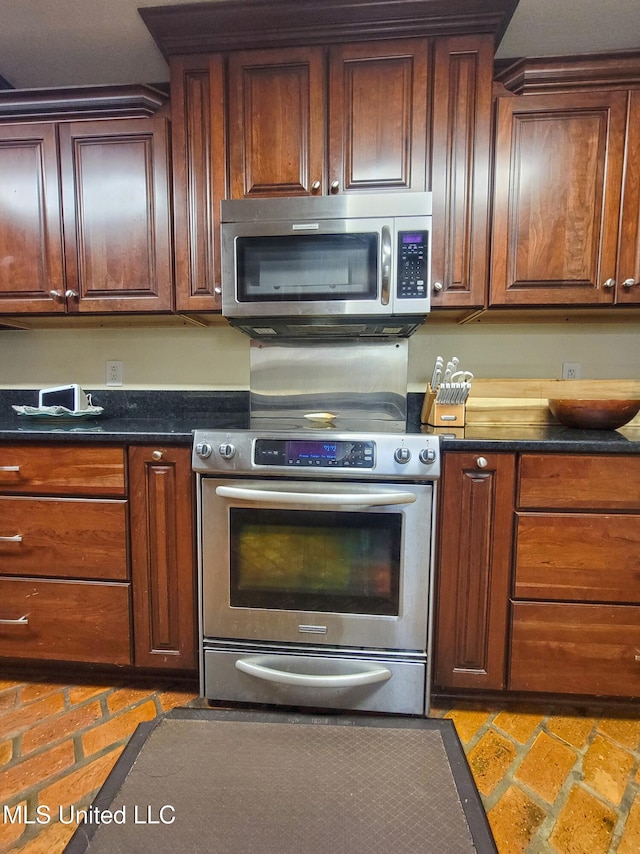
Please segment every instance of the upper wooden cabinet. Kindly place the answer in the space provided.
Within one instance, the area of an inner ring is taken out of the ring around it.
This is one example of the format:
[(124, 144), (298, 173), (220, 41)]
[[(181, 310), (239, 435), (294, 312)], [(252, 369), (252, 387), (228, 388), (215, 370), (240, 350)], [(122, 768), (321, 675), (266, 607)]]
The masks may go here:
[(583, 305), (640, 304), (640, 91), (605, 85), (604, 67), (600, 69), (601, 81), (592, 75), (583, 86), (574, 76), (585, 70), (576, 62), (570, 92), (557, 81), (541, 94), (536, 94), (545, 87), (538, 85), (532, 94), (499, 97), (497, 104), (493, 235), (490, 303), (494, 305)]
[(431, 185), (433, 197), (432, 290), (431, 298), (432, 308), (483, 307), (486, 299), (488, 252), (488, 223), (491, 143), (492, 79), (494, 43), (490, 36), (458, 36), (435, 39), (434, 74), (432, 90), (432, 126)]
[[(94, 94), (95, 104), (87, 94), (78, 96), (79, 103), (73, 109), (74, 93), (68, 94), (66, 113), (62, 93), (11, 93), (0, 95), (0, 228), (0, 311), (11, 313), (58, 313), (160, 311), (171, 310), (173, 281), (171, 249), (168, 122), (163, 118), (147, 116), (159, 103), (131, 107), (130, 97), (119, 102), (118, 95), (105, 89)], [(25, 102), (34, 101), (29, 118), (56, 117), (56, 121), (10, 122), (11, 111), (19, 95), (23, 97), (15, 114), (25, 114)], [(133, 109), (135, 118), (113, 118)], [(140, 86), (143, 92), (156, 91)]]
[(320, 48), (312, 46), (265, 51), (240, 51), (229, 56), (229, 155), (232, 198), (305, 195), (380, 190), (425, 190), (428, 45), (427, 39), (403, 39)]

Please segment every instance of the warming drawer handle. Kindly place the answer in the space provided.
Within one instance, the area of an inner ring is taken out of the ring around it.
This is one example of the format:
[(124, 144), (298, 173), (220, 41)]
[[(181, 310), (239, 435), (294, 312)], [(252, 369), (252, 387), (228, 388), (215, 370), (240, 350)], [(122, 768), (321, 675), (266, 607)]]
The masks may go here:
[(349, 674), (321, 675), (315, 675), (283, 671), (260, 664), (257, 659), (238, 659), (235, 663), (235, 667), (239, 670), (260, 679), (281, 684), (306, 687), (331, 688), (351, 687), (372, 684), (388, 680), (392, 675), (391, 671), (383, 667), (373, 667), (367, 670)]
[(368, 493), (305, 493), (271, 490), (262, 490), (245, 487), (217, 486), (216, 491), (217, 496), (263, 503), (308, 506), (378, 506), (410, 504), (416, 502), (416, 495), (410, 492)]
[(29, 625), (28, 615), (23, 615), (22, 617), (15, 619), (0, 619), (0, 625)]
[(9, 536), (0, 536), (0, 542), (15, 542), (17, 543), (22, 542), (23, 539), (21, 535), (17, 535)]

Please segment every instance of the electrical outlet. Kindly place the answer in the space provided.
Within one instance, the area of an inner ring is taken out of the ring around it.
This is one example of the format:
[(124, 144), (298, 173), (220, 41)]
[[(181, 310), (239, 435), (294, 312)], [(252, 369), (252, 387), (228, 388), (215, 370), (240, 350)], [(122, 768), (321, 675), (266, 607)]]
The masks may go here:
[(575, 380), (580, 379), (581, 373), (581, 364), (579, 363), (564, 362), (562, 365), (562, 379), (567, 380)]
[(116, 360), (108, 360), (106, 363), (106, 386), (122, 386), (123, 382), (123, 362)]

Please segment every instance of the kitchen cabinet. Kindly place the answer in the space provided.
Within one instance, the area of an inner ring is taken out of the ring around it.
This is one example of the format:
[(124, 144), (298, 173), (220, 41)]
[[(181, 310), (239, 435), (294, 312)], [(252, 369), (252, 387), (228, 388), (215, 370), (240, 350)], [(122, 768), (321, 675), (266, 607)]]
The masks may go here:
[(191, 448), (160, 446), (132, 446), (128, 452), (130, 487), (134, 652), (135, 666), (187, 670), (195, 670), (197, 666), (196, 643), (196, 595), (191, 458)]
[[(574, 63), (567, 59), (559, 72), (539, 61), (531, 71), (532, 85), (526, 86), (526, 65), (519, 78), (525, 77), (522, 94), (501, 96), (497, 100), (493, 229), (490, 302), (494, 306), (640, 305), (640, 130), (640, 89), (624, 86), (624, 74), (611, 76), (617, 70), (616, 59), (601, 62), (592, 72), (578, 57)], [(640, 60), (635, 59), (635, 80)]]
[[(59, 99), (52, 93), (41, 97), (41, 112), (34, 111), (39, 121), (7, 122), (7, 111), (3, 109), (0, 127), (0, 311), (10, 314), (40, 313), (62, 314), (170, 311), (173, 305), (173, 281), (171, 249), (168, 122), (161, 117), (89, 119), (100, 112), (83, 106), (67, 121), (46, 121), (48, 113), (59, 113)], [(117, 96), (110, 92), (102, 92), (104, 102), (111, 100), (112, 110), (118, 116)], [(48, 102), (55, 98), (58, 112)]]
[(127, 553), (127, 512), (124, 450), (97, 446), (52, 446), (42, 445), (3, 445), (0, 450), (0, 657), (123, 665), (131, 663), (130, 588)]
[(394, 39), (367, 43), (345, 44), (328, 47), (304, 46), (275, 50), (233, 52), (229, 58), (229, 155), (232, 198), (286, 196), (371, 191), (425, 190), (429, 47), (428, 39)]
[(490, 178), (493, 56), (494, 42), (490, 36), (456, 36), (436, 39), (434, 43), (433, 100), (431, 176), (433, 202), (432, 286), (431, 303), (433, 309), (484, 307), (486, 299), (486, 286), (488, 275), (488, 221)]
[(128, 666), (146, 670), (191, 673), (197, 669), (196, 598), (191, 453), (188, 447), (158, 446), (116, 446), (20, 443), (0, 445), (0, 659), (55, 660), (79, 664)]
[(507, 644), (514, 489), (516, 465), (515, 455), (510, 453), (480, 454), (447, 451), (444, 456), (441, 486), (436, 589), (434, 690), (472, 688), (500, 690), (506, 688)]
[(170, 64), (172, 124), (173, 188), (176, 310), (181, 311), (220, 311), (220, 200), (227, 197), (226, 182), (226, 134), (223, 57), (219, 55), (204, 55), (173, 57)]
[(637, 659), (640, 646), (640, 576), (637, 569), (640, 549), (640, 457), (582, 456), (524, 454), (521, 460), (516, 522), (509, 688), (514, 690), (629, 697), (640, 697), (640, 670)]

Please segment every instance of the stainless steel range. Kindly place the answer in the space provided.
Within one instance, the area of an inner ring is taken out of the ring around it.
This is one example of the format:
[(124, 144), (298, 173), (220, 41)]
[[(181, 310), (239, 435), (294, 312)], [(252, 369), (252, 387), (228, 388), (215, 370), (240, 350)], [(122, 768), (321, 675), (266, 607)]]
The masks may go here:
[(347, 432), (313, 424), (289, 430), (196, 431), (193, 452), (198, 494), (202, 695), (210, 700), (425, 715), (429, 707), (429, 651), (435, 482), (441, 473), (438, 437), (390, 432)]

